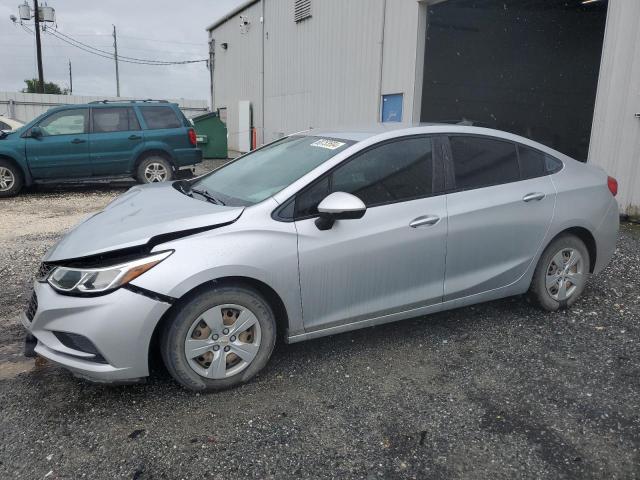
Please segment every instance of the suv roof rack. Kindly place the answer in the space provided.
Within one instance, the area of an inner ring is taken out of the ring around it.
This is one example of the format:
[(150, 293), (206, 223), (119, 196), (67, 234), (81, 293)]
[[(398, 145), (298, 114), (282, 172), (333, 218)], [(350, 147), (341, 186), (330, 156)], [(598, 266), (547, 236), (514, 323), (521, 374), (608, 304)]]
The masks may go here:
[(130, 100), (100, 100), (88, 102), (90, 104), (98, 104), (119, 103), (169, 103), (169, 100), (146, 99), (132, 99)]

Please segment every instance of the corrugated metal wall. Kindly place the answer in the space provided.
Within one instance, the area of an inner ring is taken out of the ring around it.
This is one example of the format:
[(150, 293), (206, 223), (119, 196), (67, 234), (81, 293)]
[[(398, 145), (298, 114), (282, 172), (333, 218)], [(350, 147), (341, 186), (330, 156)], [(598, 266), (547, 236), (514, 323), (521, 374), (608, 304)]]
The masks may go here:
[[(258, 1), (209, 33), (215, 40), (214, 107), (228, 107), (229, 149), (238, 149), (238, 125), (238, 101), (250, 100), (253, 107), (253, 124), (257, 127), (258, 143), (268, 142), (282, 135), (309, 128), (365, 127), (379, 122), (380, 94), (404, 93), (404, 124), (419, 117), (426, 8), (418, 0), (312, 0), (312, 17), (296, 24), (294, 20), (294, 0), (265, 0), (264, 49), (265, 79), (262, 93), (262, 2)], [(619, 201), (623, 212), (640, 215), (640, 120), (633, 115), (640, 112), (640, 32), (637, 25), (640, 14), (640, 0), (609, 0), (607, 25), (589, 155), (589, 161), (602, 166), (620, 181)], [(240, 28), (240, 14), (250, 21), (249, 30)], [(265, 101), (263, 130), (262, 97)], [(228, 50), (222, 49), (221, 43), (228, 43)]]
[[(232, 131), (237, 122), (237, 104), (239, 100), (251, 100), (253, 107), (254, 124), (258, 129), (258, 143), (268, 142), (283, 135), (309, 128), (367, 127), (379, 121), (380, 94), (404, 93), (404, 123), (412, 120), (419, 4), (416, 0), (312, 0), (312, 17), (297, 23), (294, 19), (294, 0), (266, 0), (264, 7), (264, 62), (265, 66), (264, 91), (264, 130), (262, 129), (261, 88), (262, 46), (260, 42), (262, 34), (262, 1), (252, 5), (212, 31), (209, 35), (215, 39), (214, 107), (227, 107), (230, 149), (238, 149), (237, 132)], [(240, 14), (250, 21), (248, 32), (240, 28)], [(384, 26), (384, 52), (381, 51)], [(228, 43), (227, 51), (222, 48), (221, 43)]]
[(634, 116), (640, 109), (640, 0), (609, 0), (602, 62), (598, 87), (588, 161), (601, 166), (611, 175), (617, 178), (619, 185), (618, 201), (622, 212), (640, 218), (640, 119)]
[[(0, 115), (9, 117), (25, 123), (45, 112), (49, 109), (55, 106), (70, 104), (81, 104), (99, 100), (128, 100), (131, 98), (125, 97), (83, 96), (67, 95), (36, 94), (12, 92), (0, 92)], [(169, 99), (169, 101), (178, 104), (187, 117), (192, 117), (208, 111), (208, 100), (200, 100)]]
[[(210, 38), (215, 39), (215, 65), (213, 77), (213, 95), (212, 104), (214, 108), (227, 108), (228, 145), (230, 150), (239, 151), (239, 135), (249, 135), (249, 132), (238, 132), (238, 102), (244, 100), (250, 100), (253, 110), (253, 125), (257, 128), (258, 142), (262, 144), (262, 116), (261, 93), (262, 47), (261, 43), (262, 27), (260, 20), (262, 15), (262, 2), (257, 2), (224, 23), (210, 33)], [(249, 22), (248, 28), (240, 28), (240, 15), (246, 16)], [(223, 43), (227, 43), (227, 49), (223, 48)]]
[(377, 115), (380, 49), (380, 38), (382, 23), (382, 1), (360, 0), (316, 0), (312, 2), (312, 17), (296, 24), (293, 15), (293, 0), (276, 1), (267, 1), (266, 16), (265, 63), (268, 67), (265, 72), (265, 137), (268, 142), (282, 134), (312, 127), (318, 128), (362, 124), (367, 120), (374, 121)]

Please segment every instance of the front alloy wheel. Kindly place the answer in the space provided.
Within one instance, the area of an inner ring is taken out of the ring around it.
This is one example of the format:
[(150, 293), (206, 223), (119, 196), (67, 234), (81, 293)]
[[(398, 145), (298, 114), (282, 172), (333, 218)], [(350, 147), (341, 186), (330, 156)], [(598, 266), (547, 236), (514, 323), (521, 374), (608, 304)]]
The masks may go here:
[(15, 177), (13, 173), (9, 168), (0, 165), (0, 191), (5, 192), (11, 190), (15, 183)]
[(275, 317), (269, 304), (258, 292), (248, 287), (227, 285), (201, 291), (176, 303), (162, 333), (161, 348), (162, 356), (168, 371), (179, 383), (191, 390), (220, 390), (246, 382), (258, 373), (267, 364), (275, 344), (276, 330)]
[(6, 159), (0, 158), (0, 198), (13, 196), (19, 193), (23, 186), (24, 182), (24, 178), (21, 170), (14, 164)]

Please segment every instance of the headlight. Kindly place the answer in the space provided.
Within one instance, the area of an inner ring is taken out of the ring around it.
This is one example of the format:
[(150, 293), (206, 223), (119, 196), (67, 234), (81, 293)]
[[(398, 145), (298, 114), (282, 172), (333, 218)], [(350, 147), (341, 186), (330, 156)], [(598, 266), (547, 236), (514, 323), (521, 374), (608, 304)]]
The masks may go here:
[(47, 278), (48, 283), (59, 292), (75, 294), (87, 294), (102, 293), (113, 290), (127, 284), (171, 255), (174, 251), (164, 251), (150, 256), (103, 268), (81, 268), (58, 266), (51, 272)]

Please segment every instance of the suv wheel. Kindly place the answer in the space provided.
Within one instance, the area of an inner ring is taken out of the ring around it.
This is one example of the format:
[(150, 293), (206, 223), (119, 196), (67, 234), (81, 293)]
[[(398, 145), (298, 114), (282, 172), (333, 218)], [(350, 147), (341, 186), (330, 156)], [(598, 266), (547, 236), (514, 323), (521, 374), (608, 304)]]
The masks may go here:
[(588, 251), (584, 243), (575, 236), (566, 234), (555, 239), (544, 251), (535, 270), (529, 293), (532, 300), (545, 310), (554, 311), (570, 307), (574, 303), (584, 290), (589, 275), (590, 259)]
[(0, 197), (8, 197), (17, 195), (22, 188), (24, 182), (22, 173), (20, 169), (10, 162), (0, 158)]
[(140, 183), (151, 183), (169, 181), (173, 180), (174, 174), (173, 167), (169, 161), (163, 157), (158, 155), (151, 155), (144, 158), (140, 163), (137, 170), (137, 178)]
[(266, 365), (274, 348), (276, 335), (275, 318), (269, 305), (259, 293), (247, 288), (226, 286), (199, 293), (190, 299), (173, 314), (163, 332), (161, 346), (163, 360), (172, 377), (189, 390), (208, 391), (219, 390), (235, 386), (250, 380)]

